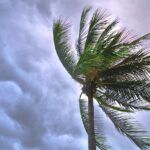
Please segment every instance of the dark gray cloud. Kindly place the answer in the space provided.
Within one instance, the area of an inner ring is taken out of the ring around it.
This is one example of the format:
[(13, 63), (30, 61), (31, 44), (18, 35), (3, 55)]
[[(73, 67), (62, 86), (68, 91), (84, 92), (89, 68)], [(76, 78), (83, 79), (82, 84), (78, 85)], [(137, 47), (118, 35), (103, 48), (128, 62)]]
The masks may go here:
[[(127, 26), (140, 34), (145, 33), (150, 31), (150, 28), (144, 28), (150, 26), (149, 15), (149, 2), (145, 0), (141, 2), (140, 0), (136, 1), (125, 1), (127, 2), (116, 0), (115, 2), (111, 0), (101, 1), (101, 3), (97, 0), (92, 1), (78, 0), (75, 1), (71, 0), (19, 0), (1, 0), (0, 3), (0, 56), (0, 133), (0, 149), (5, 150), (71, 150), (87, 150), (87, 138), (80, 117), (78, 105), (78, 99), (80, 88), (71, 78), (67, 73), (61, 64), (54, 50), (52, 35), (52, 20), (59, 16), (64, 16), (69, 18), (74, 24), (73, 31), (75, 35), (78, 28), (79, 17), (83, 7), (87, 5), (92, 5), (96, 7), (102, 6), (107, 9), (115, 15), (119, 17), (123, 26)], [(113, 145), (115, 150), (125, 148), (124, 150), (128, 150), (127, 146), (132, 147), (132, 143), (122, 137), (119, 136), (116, 132), (112, 131), (113, 127), (109, 125), (106, 127), (109, 131), (109, 142)], [(150, 121), (146, 121), (145, 126), (147, 127)], [(109, 122), (104, 115), (106, 124)], [(139, 121), (141, 118), (139, 115)], [(133, 147), (132, 149), (137, 149)]]
[[(55, 149), (53, 150), (62, 149), (84, 149), (85, 145), (85, 136), (82, 127), (81, 121), (78, 115), (78, 106), (76, 96), (78, 96), (78, 91), (75, 87), (72, 87), (73, 82), (70, 77), (68, 78), (67, 74), (60, 65), (59, 60), (53, 52), (52, 47), (51, 27), (50, 24), (52, 20), (51, 11), (51, 5), (54, 3), (50, 1), (26, 1), (18, 1), (14, 0), (12, 1), (1, 1), (0, 14), (1, 19), (0, 24), (0, 36), (1, 42), (0, 47), (1, 51), (0, 58), (0, 64), (1, 68), (0, 75), (0, 110), (1, 108), (0, 117), (1, 126), (0, 124), (0, 148), (7, 150), (28, 150), (33, 149), (44, 150)], [(67, 94), (69, 89), (73, 91)], [(83, 144), (77, 145), (78, 142), (82, 143), (83, 140)], [(79, 122), (75, 121), (79, 119)]]

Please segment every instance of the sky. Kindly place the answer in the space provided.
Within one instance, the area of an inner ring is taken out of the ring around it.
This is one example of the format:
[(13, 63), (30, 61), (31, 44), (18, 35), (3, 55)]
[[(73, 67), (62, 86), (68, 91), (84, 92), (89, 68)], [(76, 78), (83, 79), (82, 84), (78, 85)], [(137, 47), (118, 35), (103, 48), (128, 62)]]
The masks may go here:
[[(81, 87), (70, 77), (60, 62), (56, 54), (53, 42), (52, 29), (53, 20), (60, 17), (68, 18), (72, 23), (72, 34), (76, 37), (78, 28), (80, 15), (82, 10), (85, 6), (92, 6), (95, 8), (101, 7), (108, 10), (112, 15), (114, 17), (119, 17), (121, 27), (126, 27), (134, 33), (140, 35), (150, 32), (150, 0), (75, 0), (0, 0), (0, 150), (87, 150), (87, 136), (81, 121), (78, 100)], [(115, 129), (111, 123), (102, 112), (110, 144), (113, 146), (113, 150), (139, 150), (132, 142), (115, 132)], [(149, 129), (150, 121), (149, 117), (150, 113), (141, 113), (136, 116), (138, 120), (142, 122), (144, 127)]]

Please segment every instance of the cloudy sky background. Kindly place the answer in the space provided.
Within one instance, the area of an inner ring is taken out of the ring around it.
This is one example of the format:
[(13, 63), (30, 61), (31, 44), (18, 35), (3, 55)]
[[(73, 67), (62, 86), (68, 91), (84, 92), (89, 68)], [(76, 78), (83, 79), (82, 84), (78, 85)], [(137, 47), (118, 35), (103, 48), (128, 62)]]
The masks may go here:
[[(79, 18), (82, 10), (86, 5), (90, 5), (94, 7), (98, 7), (100, 6), (109, 10), (109, 12), (115, 17), (119, 17), (121, 26), (126, 27), (130, 30), (139, 35), (150, 32), (150, 0), (91, 0), (0, 0), (0, 150), (87, 150), (87, 136), (84, 130), (80, 117), (78, 105), (78, 99), (80, 92), (80, 86), (74, 82), (64, 69), (56, 55), (53, 43), (52, 30), (52, 26), (53, 20), (60, 16), (68, 17), (74, 25), (72, 33), (75, 35), (78, 28)], [(113, 131), (114, 127), (110, 125), (105, 125), (108, 132), (109, 141), (113, 146), (115, 150), (139, 150), (130, 141)], [(149, 129), (150, 122), (148, 113), (143, 113), (138, 116), (138, 120), (143, 122), (145, 128)], [(111, 122), (104, 117), (105, 124), (110, 123)]]

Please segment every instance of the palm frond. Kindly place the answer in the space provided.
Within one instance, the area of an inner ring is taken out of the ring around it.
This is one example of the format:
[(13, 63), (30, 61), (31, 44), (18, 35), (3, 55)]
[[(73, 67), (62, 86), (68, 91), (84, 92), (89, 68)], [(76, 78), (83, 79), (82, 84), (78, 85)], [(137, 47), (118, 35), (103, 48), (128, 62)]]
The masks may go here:
[[(124, 42), (119, 42), (121, 43), (116, 44), (111, 48), (113, 49), (125, 49), (129, 51), (131, 51), (136, 50), (134, 49), (142, 45), (142, 43), (150, 39), (150, 34), (145, 34), (147, 35), (144, 35), (140, 37), (133, 40), (128, 40)], [(130, 38), (128, 35), (124, 38), (129, 39), (127, 38), (131, 39)], [(121, 32), (123, 36), (124, 31), (125, 32), (127, 31), (124, 30)]]
[(114, 29), (118, 22), (115, 20), (106, 27), (106, 28), (101, 34), (99, 38), (97, 43), (96, 44), (95, 49), (99, 55), (103, 56), (104, 59), (100, 65), (100, 69), (101, 71), (110, 68), (110, 65), (111, 67), (113, 63), (120, 60), (128, 55), (128, 50), (123, 47), (124, 48), (116, 47), (115, 49), (115, 46), (121, 44), (123, 40), (123, 35), (125, 31), (126, 30), (117, 31)]
[(144, 61), (146, 64), (144, 65), (149, 65), (150, 61), (150, 59), (149, 50), (146, 50), (142, 48), (143, 49), (136, 50), (136, 52), (134, 52), (120, 62), (117, 66), (121, 66), (125, 64), (132, 64), (136, 62), (140, 62)]
[(71, 54), (71, 47), (68, 41), (69, 41), (69, 36), (68, 32), (70, 28), (70, 24), (67, 22), (60, 20), (56, 20), (58, 21), (54, 22), (53, 27), (53, 32), (54, 42), (57, 54), (58, 54), (60, 60), (65, 68), (71, 76), (73, 76), (73, 72), (75, 65), (74, 58)]
[(112, 47), (118, 44), (119, 43), (120, 43), (121, 38), (123, 34), (123, 32), (117, 32), (117, 33), (113, 35), (112, 39), (109, 44), (108, 42), (108, 45), (106, 45), (102, 54), (105, 55), (103, 54), (107, 54), (111, 52), (111, 53), (114, 52), (115, 49), (112, 49)]
[(147, 34), (146, 34), (134, 40), (129, 44), (134, 45), (142, 44), (142, 42), (143, 42), (150, 39), (150, 33), (149, 33)]
[(129, 115), (129, 114), (122, 113), (112, 109), (106, 107), (102, 105), (99, 106), (102, 108), (102, 109), (110, 119), (113, 123), (116, 128), (121, 134), (125, 135), (131, 140), (140, 148), (144, 150), (144, 149), (146, 150), (150, 149), (150, 138), (147, 133), (140, 124), (135, 121), (135, 119), (130, 116)]
[[(94, 96), (94, 97), (98, 103), (104, 105), (104, 106), (118, 111), (123, 112), (129, 112), (127, 113), (135, 112), (131, 109), (128, 109), (124, 107), (123, 108), (120, 104), (120, 106), (116, 106), (114, 102), (113, 104), (113, 101), (103, 100), (105, 95), (99, 94), (97, 91), (95, 95)], [(107, 95), (106, 98), (108, 98)]]
[[(150, 34), (147, 34), (141, 37), (131, 41), (129, 39), (128, 41), (123, 39), (124, 34), (126, 31), (125, 29), (121, 31), (117, 31), (114, 29), (113, 29), (117, 24), (117, 20), (116, 20), (110, 24), (102, 33), (99, 38), (98, 42), (97, 42), (95, 47), (96, 51), (105, 57), (104, 61), (103, 61), (101, 66), (104, 65), (102, 66), (106, 66), (105, 69), (111, 68), (113, 65), (125, 58), (128, 57), (132, 50), (133, 51), (134, 51), (141, 46), (142, 42), (148, 40), (146, 39), (150, 39)], [(127, 40), (127, 37), (126, 38)]]
[(150, 102), (150, 83), (148, 83), (144, 81), (131, 81), (117, 82), (116, 80), (112, 80), (105, 84), (106, 83), (103, 83), (103, 87), (107, 90), (105, 91), (111, 91), (109, 92), (113, 91), (117, 95), (121, 95), (121, 97), (123, 97), (127, 99), (133, 99), (133, 100), (137, 99), (142, 101), (145, 100), (145, 101)]
[(140, 50), (136, 52), (132, 54), (131, 54), (127, 57), (121, 61), (116, 65), (102, 72), (100, 76), (101, 76), (101, 78), (107, 79), (116, 77), (117, 78), (121, 77), (122, 79), (125, 78), (127, 80), (148, 80), (150, 77), (148, 73), (150, 73), (150, 67), (149, 69), (150, 61), (150, 57), (148, 51), (142, 50)]
[(116, 20), (113, 21), (113, 22), (108, 25), (100, 35), (95, 46), (95, 51), (97, 51), (99, 53), (102, 51), (105, 46), (109, 43), (113, 36), (114, 32), (112, 32), (113, 28), (117, 25), (118, 21)]
[(104, 28), (108, 21), (107, 18), (108, 16), (105, 11), (101, 10), (99, 10), (97, 9), (93, 15), (93, 16), (90, 22), (88, 33), (85, 45), (85, 50), (93, 50), (96, 43), (98, 39), (98, 37), (100, 33)]
[(91, 9), (91, 7), (87, 7), (83, 9), (80, 21), (79, 35), (77, 43), (77, 47), (78, 55), (82, 55), (81, 54), (83, 51), (85, 43), (85, 39), (87, 35), (87, 30), (86, 32), (87, 24), (87, 20), (88, 14)]
[[(98, 89), (95, 95), (95, 98), (99, 104), (101, 104), (107, 107), (109, 107), (115, 110), (117, 110), (123, 112), (129, 112), (142, 111), (140, 110), (146, 111), (150, 111), (150, 105), (149, 103), (144, 101), (145, 100), (139, 100), (138, 98), (134, 99), (133, 98), (131, 99), (125, 97), (121, 97), (123, 96), (119, 94), (115, 91), (106, 89), (105, 92), (103, 92), (99, 90)], [(120, 106), (115, 106), (118, 105)]]
[(77, 77), (74, 73), (74, 71), (76, 64), (74, 55), (71, 52), (71, 46), (69, 42), (68, 43), (69, 39), (69, 34), (70, 24), (68, 22), (61, 20), (56, 20), (58, 21), (54, 22), (53, 27), (53, 31), (54, 43), (57, 54), (60, 60), (67, 71), (72, 77), (74, 79), (80, 83), (82, 84), (84, 83), (84, 79), (80, 77)]
[[(94, 119), (95, 125), (95, 138), (97, 147), (101, 150), (109, 150), (110, 148), (111, 147), (106, 144), (106, 139), (103, 132), (102, 125), (103, 127), (102, 123), (102, 120), (99, 116), (98, 119), (96, 115)], [(80, 96), (79, 103), (80, 111), (83, 124), (87, 133), (88, 133), (88, 105), (86, 100), (81, 98)]]

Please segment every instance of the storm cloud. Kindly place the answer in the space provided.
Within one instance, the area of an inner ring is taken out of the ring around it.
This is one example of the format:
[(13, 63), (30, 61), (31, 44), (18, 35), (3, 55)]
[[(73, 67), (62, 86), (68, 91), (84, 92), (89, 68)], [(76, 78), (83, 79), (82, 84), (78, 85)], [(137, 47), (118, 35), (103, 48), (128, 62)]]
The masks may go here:
[[(63, 16), (71, 21), (74, 26), (72, 27), (72, 31), (76, 36), (80, 15), (82, 10), (85, 6), (102, 7), (107, 9), (114, 15), (112, 16), (120, 18), (121, 26), (125, 26), (139, 34), (144, 34), (150, 31), (150, 2), (147, 0), (139, 1), (141, 0), (115, 0), (117, 1), (109, 0), (48, 0), (0, 0), (0, 150), (87, 150), (87, 136), (84, 130), (80, 116), (78, 104), (78, 99), (81, 87), (73, 81), (61, 64), (56, 54), (53, 43), (52, 28), (53, 21), (58, 17)], [(108, 133), (109, 141), (113, 146), (115, 150), (139, 150), (128, 140), (117, 134), (113, 129), (115, 130), (113, 126), (104, 114), (104, 122), (111, 125), (106, 125), (106, 129), (111, 131)], [(148, 115), (143, 113), (144, 114), (139, 115), (139, 121)], [(148, 128), (150, 121), (146, 120), (144, 126)]]

